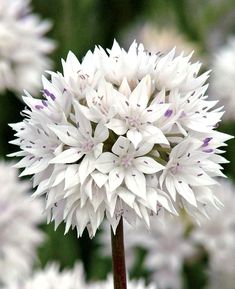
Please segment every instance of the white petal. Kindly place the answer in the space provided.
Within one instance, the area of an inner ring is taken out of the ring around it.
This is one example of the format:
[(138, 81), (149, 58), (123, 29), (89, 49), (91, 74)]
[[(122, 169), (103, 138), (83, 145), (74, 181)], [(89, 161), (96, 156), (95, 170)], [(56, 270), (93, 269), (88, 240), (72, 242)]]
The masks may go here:
[(150, 227), (150, 224), (149, 215), (146, 207), (140, 204), (139, 207), (142, 217), (147, 226)]
[(106, 125), (107, 127), (113, 131), (118, 135), (122, 135), (126, 133), (127, 129), (127, 125), (125, 121), (123, 120), (121, 120), (113, 118), (113, 119), (110, 120)]
[(91, 175), (98, 187), (101, 188), (106, 182), (108, 180), (108, 176), (97, 171), (97, 170), (95, 171), (91, 174)]
[(37, 160), (32, 164), (28, 167), (26, 167), (24, 171), (19, 175), (20, 177), (23, 176), (34, 174), (36, 174), (43, 171), (44, 170), (48, 167), (48, 160), (42, 158), (41, 160)]
[(125, 183), (128, 189), (132, 192), (137, 196), (142, 197), (140, 198), (146, 199), (146, 180), (144, 174), (135, 169), (130, 169), (126, 174), (125, 179)]
[(122, 136), (120, 136), (115, 143), (112, 148), (112, 152), (117, 155), (120, 156), (121, 156), (127, 153), (128, 150), (130, 145), (130, 141), (126, 138)]
[(134, 164), (137, 169), (138, 170), (146, 174), (152, 174), (157, 172), (165, 168), (164, 167), (164, 166), (155, 161), (153, 158), (147, 157), (141, 157), (134, 159)]
[(168, 174), (170, 175), (167, 175), (165, 182), (166, 187), (168, 191), (168, 192), (174, 201), (176, 201), (176, 190), (174, 182), (174, 177), (173, 179), (172, 175)]
[(154, 145), (153, 143), (149, 142), (145, 141), (147, 142), (144, 142), (140, 143), (136, 149), (135, 155), (136, 157), (145, 155), (152, 150), (152, 149)]
[(135, 107), (139, 107), (141, 109), (145, 109), (147, 105), (149, 98), (151, 90), (151, 79), (149, 75), (146, 75), (141, 81), (133, 91), (130, 96), (129, 99), (130, 105)]
[(118, 167), (114, 168), (114, 169), (110, 171), (109, 176), (109, 187), (111, 191), (113, 191), (122, 184), (124, 177), (124, 172), (122, 168), (121, 167)]
[(148, 138), (149, 141), (159, 144), (169, 144), (168, 140), (167, 140), (162, 131), (158, 128), (152, 125), (146, 125), (145, 129), (143, 131), (144, 137)]
[(131, 93), (131, 91), (130, 87), (126, 78), (124, 78), (119, 88), (119, 92), (128, 97)]
[(96, 161), (96, 166), (97, 170), (101, 172), (102, 173), (107, 173), (109, 172), (116, 166), (115, 163), (118, 159), (118, 157), (113, 154), (109, 152), (104, 152), (106, 153), (102, 153), (98, 159)]
[(79, 166), (80, 165), (74, 164), (75, 165), (70, 164), (67, 168), (66, 170), (65, 179), (65, 190), (72, 188), (72, 187), (78, 185), (80, 181), (78, 172)]
[(79, 130), (84, 136), (91, 135), (92, 133), (92, 129), (90, 121), (87, 119), (85, 115), (83, 115), (82, 110), (80, 108), (80, 104), (76, 101), (73, 102), (75, 111), (76, 123), (79, 128)]
[(83, 183), (88, 175), (95, 170), (95, 160), (93, 156), (89, 154), (87, 156), (86, 154), (82, 161), (79, 167), (79, 173), (81, 184)]
[(135, 199), (135, 195), (125, 188), (121, 187), (119, 187), (116, 192), (117, 194), (128, 206), (133, 207), (133, 206)]
[(185, 182), (181, 181), (175, 180), (175, 186), (178, 193), (187, 201), (192, 205), (196, 207), (197, 207), (197, 204), (195, 196), (193, 191)]
[(68, 149), (59, 154), (48, 163), (71, 163), (75, 162), (80, 159), (83, 155), (84, 154), (80, 152), (78, 148), (72, 148)]
[(132, 142), (135, 148), (137, 148), (137, 147), (141, 141), (142, 141), (143, 137), (141, 133), (135, 129), (130, 129), (132, 130), (128, 130), (127, 134), (127, 138)]
[(174, 214), (178, 215), (178, 214), (172, 203), (171, 199), (170, 198), (166, 193), (159, 189), (157, 189), (158, 195), (158, 201), (165, 209)]
[(95, 158), (97, 159), (101, 154), (103, 150), (103, 143), (100, 143), (96, 145), (93, 150)]
[(95, 141), (103, 143), (101, 142), (103, 142), (107, 139), (109, 135), (109, 130), (108, 132), (107, 126), (106, 128), (103, 124), (99, 123), (96, 127), (94, 134)]
[(79, 136), (77, 128), (73, 127), (74, 126), (58, 125), (48, 125), (49, 129), (54, 132), (59, 139), (65, 144), (69, 145), (70, 146), (77, 146), (79, 142)]

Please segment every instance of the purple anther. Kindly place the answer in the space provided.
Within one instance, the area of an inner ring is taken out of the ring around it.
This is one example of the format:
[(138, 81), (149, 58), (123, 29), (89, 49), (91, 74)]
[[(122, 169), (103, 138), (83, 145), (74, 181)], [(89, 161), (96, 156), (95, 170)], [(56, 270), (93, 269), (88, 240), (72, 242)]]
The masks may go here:
[(42, 104), (46, 107), (48, 106), (47, 102), (44, 100), (42, 100)]
[(35, 108), (39, 110), (45, 108), (41, 105), (35, 105)]
[(43, 89), (44, 94), (47, 96), (48, 96), (54, 101), (56, 98), (54, 94), (49, 92), (47, 89)]
[(211, 153), (215, 150), (211, 149), (206, 149), (204, 150), (203, 151), (203, 152), (207, 153)]
[(167, 109), (164, 115), (166, 117), (170, 117), (172, 115), (173, 111), (172, 109), (168, 109), (168, 111)]
[(204, 147), (208, 146), (209, 143), (212, 139), (212, 137), (208, 137), (204, 139), (203, 142), (202, 147)]

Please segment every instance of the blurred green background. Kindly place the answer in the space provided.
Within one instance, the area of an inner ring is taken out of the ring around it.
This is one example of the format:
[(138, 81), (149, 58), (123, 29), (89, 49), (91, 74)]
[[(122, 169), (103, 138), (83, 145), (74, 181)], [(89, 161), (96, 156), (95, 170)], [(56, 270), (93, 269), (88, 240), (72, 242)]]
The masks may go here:
[[(53, 29), (47, 34), (57, 42), (57, 48), (52, 56), (54, 63), (54, 70), (61, 70), (61, 58), (65, 58), (70, 49), (81, 59), (88, 49), (93, 49), (96, 44), (105, 47), (111, 47), (114, 37), (123, 46), (135, 39), (135, 33), (132, 27), (141, 27), (145, 22), (150, 22), (157, 27), (172, 27), (180, 32), (188, 40), (194, 42), (202, 61), (204, 58), (206, 64), (202, 69), (209, 69), (208, 55), (213, 54), (216, 48), (224, 43), (228, 35), (235, 32), (235, 1), (225, 0), (207, 0), (105, 0), (32, 0), (33, 11), (45, 19), (51, 19), (53, 23)], [(65, 237), (63, 225), (54, 233), (53, 224), (44, 225), (43, 229), (48, 235), (46, 243), (39, 249), (39, 266), (44, 266), (48, 261), (57, 260), (61, 263), (62, 267), (71, 267), (78, 258), (83, 261), (88, 279), (99, 279), (104, 278), (111, 268), (111, 262), (109, 258), (99, 256), (97, 237), (91, 240), (85, 232), (83, 238), (77, 239), (75, 231), (70, 231)], [(20, 112), (23, 108), (21, 101), (12, 92), (7, 92), (4, 97), (0, 97), (0, 155), (4, 158), (7, 153), (12, 152), (15, 148), (7, 143), (13, 138), (13, 133), (6, 123), (16, 122), (21, 119)], [(200, 265), (187, 264), (184, 269), (185, 281), (185, 288), (193, 288), (197, 289), (204, 288), (206, 279), (203, 273), (207, 260), (206, 256), (202, 256)], [(230, 141), (226, 157), (233, 163), (226, 166), (226, 173), (235, 178), (234, 168), (235, 164), (234, 141)], [(141, 263), (145, 252), (139, 251), (139, 264), (130, 276), (138, 277), (147, 275)], [(235, 131), (235, 124), (230, 122), (221, 124), (219, 129), (234, 135)], [(125, 39), (128, 34), (129, 40)]]

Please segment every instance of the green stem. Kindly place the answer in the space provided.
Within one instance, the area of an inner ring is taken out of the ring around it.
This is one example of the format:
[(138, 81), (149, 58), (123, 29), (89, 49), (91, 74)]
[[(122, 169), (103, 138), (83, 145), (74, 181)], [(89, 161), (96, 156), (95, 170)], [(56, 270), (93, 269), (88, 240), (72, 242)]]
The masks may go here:
[(113, 273), (114, 289), (127, 289), (126, 275), (125, 258), (124, 244), (123, 235), (123, 219), (121, 218), (118, 225), (116, 231), (115, 236), (111, 227), (112, 252), (113, 270)]

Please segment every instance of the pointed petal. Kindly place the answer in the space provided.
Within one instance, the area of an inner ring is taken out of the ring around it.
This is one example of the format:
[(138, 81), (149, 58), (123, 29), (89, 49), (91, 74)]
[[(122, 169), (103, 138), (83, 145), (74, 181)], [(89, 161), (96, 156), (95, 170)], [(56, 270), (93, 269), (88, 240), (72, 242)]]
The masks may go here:
[(116, 192), (119, 197), (129, 206), (132, 208), (135, 200), (135, 195), (131, 192), (125, 188), (123, 187), (119, 187)]
[(140, 157), (135, 159), (134, 160), (134, 164), (137, 170), (142, 172), (143, 173), (148, 174), (152, 174), (164, 169), (164, 166), (155, 161), (153, 158), (147, 157)]
[(135, 169), (130, 169), (126, 174), (125, 179), (125, 183), (127, 187), (131, 192), (137, 196), (142, 197), (140, 198), (146, 199), (146, 180), (144, 174)]
[(110, 172), (115, 166), (115, 163), (118, 159), (118, 157), (113, 154), (109, 152), (104, 152), (106, 153), (102, 153), (98, 159), (96, 161), (96, 166), (97, 170), (101, 172), (102, 173), (106, 173)]
[(59, 139), (65, 144), (69, 145), (70, 146), (77, 146), (79, 142), (79, 135), (77, 129), (71, 125), (48, 125), (49, 129), (54, 132)]
[(122, 184), (124, 177), (124, 172), (122, 168), (120, 167), (115, 167), (114, 169), (110, 171), (109, 176), (109, 187), (111, 191), (113, 191)]
[(80, 181), (78, 172), (79, 166), (78, 164), (71, 165), (71, 164), (67, 167), (65, 175), (65, 185), (64, 189), (67, 190), (77, 185)]
[(96, 169), (91, 175), (98, 187), (100, 188), (105, 184), (108, 179), (108, 176), (105, 174), (103, 174), (99, 172)]
[(82, 185), (88, 175), (95, 170), (95, 160), (93, 156), (89, 154), (87, 156), (86, 154), (82, 161), (79, 167), (79, 174), (81, 183)]
[(187, 201), (192, 205), (196, 207), (197, 207), (197, 202), (193, 191), (186, 183), (182, 181), (178, 181), (176, 179), (175, 183), (175, 186), (178, 193)]
[(94, 134), (95, 141), (103, 143), (101, 142), (103, 142), (107, 139), (109, 135), (109, 130), (108, 132), (107, 126), (106, 128), (103, 124), (99, 123), (96, 127)]
[(78, 148), (72, 148), (68, 149), (59, 154), (48, 163), (71, 163), (75, 162), (81, 158), (84, 154), (80, 152)]
[(130, 105), (134, 107), (138, 107), (143, 110), (144, 109), (147, 107), (147, 104), (149, 100), (151, 89), (151, 79), (149, 75), (146, 75), (141, 81), (133, 91), (130, 96), (129, 99)]
[(148, 141), (159, 144), (169, 144), (168, 140), (166, 138), (161, 130), (155, 126), (151, 125), (146, 125), (146, 126), (143, 132), (144, 137), (148, 138)]
[(135, 148), (137, 148), (137, 147), (142, 140), (143, 138), (141, 133), (135, 129), (130, 129), (132, 130), (128, 130), (127, 134), (127, 138), (132, 142)]
[(128, 150), (130, 145), (130, 141), (126, 138), (122, 136), (120, 136), (115, 143), (112, 148), (112, 152), (117, 155), (120, 156), (121, 156), (127, 153)]
[(106, 127), (110, 129), (116, 133), (117, 135), (121, 135), (125, 134), (127, 130), (127, 126), (125, 121), (123, 120), (121, 120), (113, 118), (113, 119), (110, 120), (106, 125)]
[(136, 157), (145, 155), (151, 151), (154, 145), (153, 143), (147, 141), (145, 142), (140, 143), (136, 149), (135, 155)]

